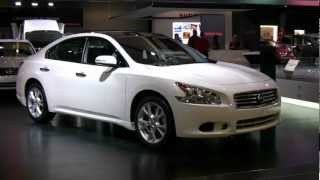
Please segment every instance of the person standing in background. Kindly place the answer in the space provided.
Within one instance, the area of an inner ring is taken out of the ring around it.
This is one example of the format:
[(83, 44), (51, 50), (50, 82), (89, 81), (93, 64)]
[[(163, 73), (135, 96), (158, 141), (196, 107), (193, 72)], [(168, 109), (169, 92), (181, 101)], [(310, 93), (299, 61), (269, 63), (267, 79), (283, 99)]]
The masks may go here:
[(188, 45), (193, 48), (196, 49), (198, 42), (199, 44), (200, 39), (197, 35), (197, 31), (195, 30), (193, 30), (193, 35), (189, 38)]
[(209, 53), (209, 43), (207, 39), (205, 37), (203, 32), (201, 32), (199, 41), (198, 42), (196, 45), (196, 49), (203, 54), (208, 57)]
[(269, 40), (265, 40), (260, 46), (260, 53), (261, 51), (260, 58), (260, 71), (265, 74), (267, 75), (274, 80), (276, 80), (276, 62), (278, 62), (276, 50), (275, 43)]
[(220, 49), (219, 40), (219, 36), (218, 35), (214, 35), (213, 38), (212, 45), (212, 49)]
[(240, 42), (237, 35), (233, 35), (232, 39), (229, 44), (229, 49), (234, 50), (238, 50), (240, 47)]
[(177, 33), (175, 33), (174, 37), (174, 41), (175, 40), (179, 42), (183, 42), (182, 41), (180, 37)]

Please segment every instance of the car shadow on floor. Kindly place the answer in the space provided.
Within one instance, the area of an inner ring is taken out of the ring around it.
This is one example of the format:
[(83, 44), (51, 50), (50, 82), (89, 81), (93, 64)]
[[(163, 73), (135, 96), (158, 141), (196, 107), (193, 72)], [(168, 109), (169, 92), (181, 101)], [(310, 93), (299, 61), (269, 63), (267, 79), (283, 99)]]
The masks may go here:
[[(113, 177), (110, 179), (130, 179), (135, 180), (154, 179), (192, 179), (215, 176), (221, 179), (226, 179), (221, 177), (230, 177), (230, 179), (239, 179), (241, 175), (248, 180), (261, 177), (273, 176), (268, 170), (276, 168), (296, 166), (305, 166), (295, 172), (305, 173), (305, 169), (314, 169), (304, 162), (298, 162), (301, 164), (292, 164), (295, 155), (300, 153), (301, 149), (292, 149), (286, 140), (290, 134), (280, 132), (276, 140), (275, 146), (260, 143), (259, 133), (215, 139), (184, 139), (178, 138), (166, 147), (159, 149), (151, 149), (140, 143), (134, 132), (130, 131), (118, 126), (106, 123), (64, 115), (58, 115), (50, 124), (44, 125), (34, 124), (28, 116), (25, 110), (16, 99), (15, 92), (11, 92), (0, 93), (0, 112), (1, 116), (0, 127), (0, 142), (3, 146), (0, 151), (1, 164), (8, 167), (12, 164), (21, 165), (14, 170), (28, 174), (18, 174), (8, 168), (6, 172), (7, 177), (18, 176), (22, 179), (53, 179), (98, 179), (102, 177)], [(247, 172), (255, 172), (252, 176), (248, 176)], [(297, 140), (301, 139), (300, 143), (305, 141), (298, 135)], [(289, 127), (296, 127), (295, 124)], [(301, 124), (296, 126), (301, 128)]]

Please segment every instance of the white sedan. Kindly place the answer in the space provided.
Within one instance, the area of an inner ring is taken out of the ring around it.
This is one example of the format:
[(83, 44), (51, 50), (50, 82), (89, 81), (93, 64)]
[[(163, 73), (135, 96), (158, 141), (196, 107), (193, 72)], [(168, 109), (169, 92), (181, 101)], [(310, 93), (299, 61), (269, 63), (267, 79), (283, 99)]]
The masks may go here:
[(8, 39), (0, 39), (0, 90), (14, 90), (16, 87), (16, 74), (17, 76), (19, 66), (23, 63), (25, 58), (28, 56), (32, 55), (36, 52), (35, 51), (32, 45), (29, 41), (24, 40)]
[(267, 132), (262, 134), (270, 134), (279, 122), (280, 100), (277, 87), (273, 80), (261, 73), (243, 66), (209, 60), (198, 52), (165, 36), (148, 33), (122, 32), (110, 32), (105, 34), (95, 33), (86, 33), (71, 35), (55, 41), (27, 60), (19, 70), (17, 81), (17, 97), (23, 105), (27, 107), (30, 116), (36, 123), (46, 123), (53, 119), (55, 113), (68, 114), (116, 124), (137, 132), (138, 137), (146, 144), (155, 147), (167, 144), (172, 137), (207, 138), (221, 137), (258, 131)]

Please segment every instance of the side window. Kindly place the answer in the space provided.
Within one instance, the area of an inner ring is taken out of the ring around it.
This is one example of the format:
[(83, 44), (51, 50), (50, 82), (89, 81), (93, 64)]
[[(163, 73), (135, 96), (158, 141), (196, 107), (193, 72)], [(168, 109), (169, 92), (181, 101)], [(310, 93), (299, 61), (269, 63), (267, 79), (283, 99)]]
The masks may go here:
[(85, 38), (72, 38), (74, 39), (69, 39), (62, 42), (61, 42), (48, 50), (46, 54), (46, 58), (51, 59), (65, 61), (79, 63), (81, 63), (82, 55), (85, 42)]
[(86, 53), (85, 55), (87, 64), (95, 65), (95, 58), (101, 55), (110, 55), (114, 56), (118, 60), (118, 64), (120, 67), (124, 67), (128, 65), (122, 56), (110, 42), (104, 39), (100, 38), (91, 38), (93, 37), (89, 38), (86, 48)]
[(122, 37), (124, 38), (119, 38), (118, 41), (121, 45), (131, 57), (133, 59), (139, 63), (146, 64), (152, 64), (158, 61), (158, 58), (155, 52), (152, 47), (148, 44), (146, 40), (145, 40), (141, 37)]

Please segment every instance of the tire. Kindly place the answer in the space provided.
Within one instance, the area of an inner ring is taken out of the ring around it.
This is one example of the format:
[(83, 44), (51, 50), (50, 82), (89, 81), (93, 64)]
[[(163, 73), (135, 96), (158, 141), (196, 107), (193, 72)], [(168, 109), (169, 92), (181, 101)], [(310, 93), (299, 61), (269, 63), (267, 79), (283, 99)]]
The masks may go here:
[(275, 148), (276, 140), (276, 127), (272, 127), (270, 128), (269, 128), (265, 130), (260, 131), (260, 143), (263, 148), (267, 150), (270, 150)]
[(32, 120), (36, 123), (43, 124), (48, 123), (54, 118), (55, 114), (50, 112), (49, 112), (45, 93), (41, 85), (37, 83), (32, 83), (28, 88), (26, 92), (26, 106), (28, 113)]
[(141, 142), (152, 148), (158, 148), (163, 147), (168, 144), (170, 140), (174, 139), (175, 134), (175, 130), (173, 117), (172, 112), (169, 106), (166, 101), (159, 97), (155, 96), (148, 96), (141, 99), (134, 111), (134, 121), (135, 125), (136, 133)]

